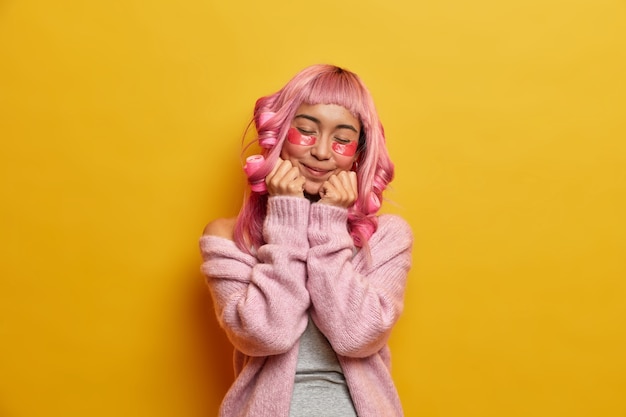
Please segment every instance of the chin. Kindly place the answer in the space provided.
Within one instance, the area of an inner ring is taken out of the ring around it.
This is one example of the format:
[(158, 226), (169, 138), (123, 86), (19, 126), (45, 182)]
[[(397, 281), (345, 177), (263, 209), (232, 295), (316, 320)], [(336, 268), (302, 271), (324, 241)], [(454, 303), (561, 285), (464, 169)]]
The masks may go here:
[(314, 194), (315, 194), (320, 192), (322, 187), (322, 183), (318, 182), (307, 181), (305, 184), (304, 189), (307, 193)]

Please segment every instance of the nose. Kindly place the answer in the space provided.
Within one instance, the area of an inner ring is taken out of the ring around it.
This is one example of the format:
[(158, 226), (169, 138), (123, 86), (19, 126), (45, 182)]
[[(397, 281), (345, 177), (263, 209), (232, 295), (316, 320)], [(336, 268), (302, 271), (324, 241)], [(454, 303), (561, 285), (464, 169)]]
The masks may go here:
[(316, 159), (321, 160), (326, 160), (330, 158), (331, 154), (331, 147), (330, 138), (320, 135), (318, 137), (316, 142), (311, 149), (311, 153)]

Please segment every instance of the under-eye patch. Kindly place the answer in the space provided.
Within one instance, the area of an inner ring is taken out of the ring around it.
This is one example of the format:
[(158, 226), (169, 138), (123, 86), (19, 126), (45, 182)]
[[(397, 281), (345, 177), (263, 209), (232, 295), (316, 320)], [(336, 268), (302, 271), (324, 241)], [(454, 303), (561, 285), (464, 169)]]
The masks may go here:
[(357, 145), (358, 145), (356, 141), (352, 141), (344, 144), (337, 142), (333, 142), (331, 146), (334, 152), (340, 155), (349, 157), (354, 156), (357, 150)]
[(287, 139), (289, 142), (295, 145), (308, 146), (315, 144), (317, 140), (317, 136), (311, 136), (302, 134), (298, 129), (292, 127), (288, 130)]

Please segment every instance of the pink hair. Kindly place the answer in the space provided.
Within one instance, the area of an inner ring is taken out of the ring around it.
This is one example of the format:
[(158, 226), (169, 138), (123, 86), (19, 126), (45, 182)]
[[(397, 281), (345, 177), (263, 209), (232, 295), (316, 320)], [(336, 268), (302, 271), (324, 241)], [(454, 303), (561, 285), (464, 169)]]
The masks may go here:
[[(348, 228), (356, 247), (368, 249), (367, 242), (377, 228), (378, 224), (376, 213), (380, 208), (383, 192), (394, 177), (394, 166), (390, 159), (386, 148), (384, 130), (377, 113), (373, 99), (367, 88), (356, 74), (340, 67), (329, 65), (314, 65), (304, 69), (295, 76), (277, 93), (257, 99), (253, 117), (258, 135), (256, 139), (262, 148), (266, 161), (250, 180), (254, 181), (264, 177), (269, 173), (279, 157), (290, 124), (299, 106), (303, 103), (312, 105), (321, 104), (334, 104), (346, 107), (361, 123), (361, 135), (356, 169), (358, 186), (358, 199), (348, 212)], [(251, 253), (264, 243), (262, 232), (263, 221), (266, 214), (267, 194), (250, 193), (243, 205), (237, 219), (234, 234), (236, 243), (241, 249)]]

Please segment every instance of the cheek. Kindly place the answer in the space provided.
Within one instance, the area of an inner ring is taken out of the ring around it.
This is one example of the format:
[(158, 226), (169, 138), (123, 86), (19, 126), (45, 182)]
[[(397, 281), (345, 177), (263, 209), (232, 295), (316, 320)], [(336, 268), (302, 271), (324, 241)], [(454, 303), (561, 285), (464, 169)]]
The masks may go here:
[(309, 148), (298, 145), (295, 145), (288, 141), (284, 141), (281, 153), (281, 158), (285, 160), (298, 159), (302, 158), (306, 152)]
[(310, 136), (301, 134), (297, 129), (292, 127), (288, 130), (287, 139), (288, 142), (295, 145), (306, 146), (310, 146), (316, 143), (317, 139), (315, 136)]
[(338, 168), (343, 171), (348, 171), (353, 170), (356, 157), (347, 157), (338, 155), (334, 158), (337, 164), (337, 168)]

